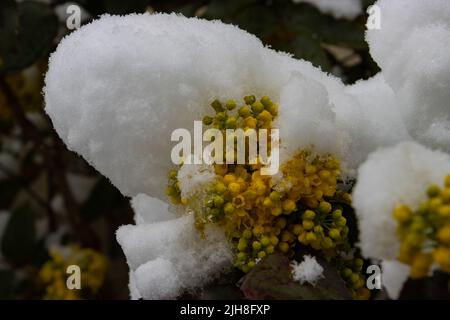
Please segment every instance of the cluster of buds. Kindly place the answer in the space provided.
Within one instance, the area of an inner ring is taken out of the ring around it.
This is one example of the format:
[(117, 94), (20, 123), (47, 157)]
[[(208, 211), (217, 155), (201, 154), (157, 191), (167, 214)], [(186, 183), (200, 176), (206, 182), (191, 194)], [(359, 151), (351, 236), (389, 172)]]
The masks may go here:
[(402, 262), (411, 266), (411, 278), (421, 278), (429, 275), (432, 265), (436, 265), (441, 271), (450, 273), (450, 174), (445, 178), (443, 188), (437, 185), (431, 185), (427, 190), (427, 200), (421, 204), (417, 210), (413, 210), (409, 206), (402, 204), (395, 208), (393, 212), (394, 219), (398, 222), (397, 233), (401, 242), (400, 251), (398, 259)]
[[(45, 292), (43, 298), (53, 300), (75, 300), (89, 297), (98, 293), (105, 280), (107, 265), (106, 257), (93, 249), (85, 248), (81, 248), (77, 246), (70, 246), (63, 248), (49, 251), (50, 259), (41, 266), (38, 275), (39, 286), (44, 288)], [(68, 276), (67, 268), (72, 265), (79, 266), (81, 274), (81, 290), (72, 290), (67, 287), (66, 281)]]

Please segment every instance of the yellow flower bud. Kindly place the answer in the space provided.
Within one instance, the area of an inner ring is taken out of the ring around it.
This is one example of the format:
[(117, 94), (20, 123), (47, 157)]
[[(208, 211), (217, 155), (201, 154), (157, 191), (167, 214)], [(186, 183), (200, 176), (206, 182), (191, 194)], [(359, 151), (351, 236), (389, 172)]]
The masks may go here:
[(234, 195), (238, 194), (240, 192), (240, 188), (241, 188), (240, 184), (236, 182), (232, 182), (228, 184), (228, 190)]
[(304, 220), (302, 223), (304, 229), (307, 230), (312, 230), (314, 227), (314, 222), (310, 220)]
[(288, 213), (292, 212), (292, 211), (296, 210), (296, 206), (295, 202), (289, 199), (285, 199), (287, 200), (284, 200), (282, 206), (284, 211)]
[(229, 110), (233, 110), (236, 106), (236, 105), (235, 101), (230, 99), (231, 100), (227, 100), (225, 107)]
[(246, 96), (245, 95), (244, 100), (247, 105), (252, 105), (256, 100), (255, 96), (253, 95), (248, 95), (250, 96)]
[(251, 114), (251, 109), (247, 106), (242, 106), (243, 107), (239, 108), (239, 112), (238, 110), (239, 117), (240, 116), (245, 119), (246, 118), (250, 116)]
[(450, 225), (446, 225), (448, 226), (445, 226), (438, 231), (437, 236), (438, 240), (447, 245), (450, 245)]
[(405, 205), (400, 205), (394, 209), (393, 214), (394, 218), (401, 223), (403, 223), (409, 221), (412, 215), (412, 213), (409, 207)]
[(255, 102), (251, 105), (251, 108), (254, 114), (258, 114), (262, 112), (264, 109), (264, 107), (261, 102), (257, 101)]
[(289, 248), (289, 244), (285, 242), (280, 242), (279, 244), (279, 248), (281, 252), (286, 253), (288, 252)]

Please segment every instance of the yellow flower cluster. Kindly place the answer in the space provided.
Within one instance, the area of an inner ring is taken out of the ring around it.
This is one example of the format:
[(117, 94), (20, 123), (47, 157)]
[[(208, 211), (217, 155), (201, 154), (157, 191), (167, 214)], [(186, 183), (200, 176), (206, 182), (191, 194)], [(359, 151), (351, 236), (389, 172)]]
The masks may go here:
[(394, 209), (393, 215), (398, 224), (397, 232), (401, 242), (400, 252), (398, 259), (402, 262), (411, 266), (411, 272), (410, 274), (412, 278), (421, 278), (427, 276), (433, 264), (437, 265), (441, 271), (450, 273), (450, 173), (445, 179), (443, 189), (437, 185), (431, 185), (427, 190), (427, 201), (421, 204), (417, 210), (413, 210), (406, 205), (400, 205)]
[(301, 223), (294, 225), (294, 233), (298, 238), (299, 242), (305, 245), (309, 245), (316, 250), (322, 250), (329, 256), (334, 256), (336, 253), (335, 248), (340, 245), (346, 244), (346, 241), (349, 230), (346, 219), (342, 214), (342, 207), (338, 206), (334, 208), (331, 203), (322, 200), (315, 209), (306, 209), (301, 215)]
[[(53, 250), (49, 252), (50, 258), (40, 269), (38, 275), (39, 284), (45, 288), (44, 299), (59, 300), (72, 300), (85, 298), (85, 295), (95, 295), (103, 284), (106, 275), (107, 261), (105, 256), (92, 249), (86, 248), (81, 248), (77, 246), (72, 246), (59, 250)], [(66, 280), (69, 275), (66, 272), (69, 265), (76, 265), (80, 267), (81, 273), (81, 290), (71, 290), (67, 288)]]
[(169, 172), (168, 176), (169, 180), (169, 184), (166, 188), (165, 192), (168, 197), (173, 204), (181, 204), (181, 194), (177, 177), (178, 171), (174, 169)]
[(362, 269), (364, 262), (361, 258), (355, 258), (357, 259), (343, 261), (340, 271), (342, 277), (345, 281), (349, 289), (350, 288), (353, 295), (354, 299), (361, 300), (365, 300), (369, 299), (370, 295), (370, 291), (366, 288), (365, 283), (365, 279), (362, 273)]
[(210, 125), (214, 128), (222, 130), (239, 128), (248, 129), (257, 129), (261, 128), (270, 129), (272, 126), (272, 119), (278, 115), (278, 105), (272, 102), (268, 96), (264, 96), (260, 100), (256, 100), (255, 95), (251, 95), (244, 97), (244, 103), (238, 110), (236, 115), (228, 113), (235, 109), (237, 105), (234, 100), (229, 100), (224, 104), (218, 100), (214, 100), (211, 104), (216, 113), (214, 117), (206, 116), (203, 119), (203, 124)]
[[(349, 229), (340, 203), (350, 204), (351, 198), (349, 194), (337, 190), (337, 181), (340, 174), (340, 162), (331, 155), (318, 156), (307, 150), (303, 150), (282, 165), (276, 178), (261, 174), (261, 166), (259, 162), (255, 164), (218, 164), (214, 165), (216, 176), (215, 184), (206, 190), (206, 195), (201, 201), (201, 205), (195, 209), (196, 226), (201, 232), (206, 224), (213, 223), (222, 227), (235, 249), (235, 266), (247, 273), (263, 258), (277, 251), (292, 257), (299, 246), (309, 246), (321, 252), (325, 257), (332, 258), (341, 250), (347, 250), (349, 246), (347, 236)], [(216, 113), (214, 117), (207, 116), (203, 118), (203, 124), (222, 130), (238, 128), (245, 129), (272, 129), (272, 123), (278, 112), (278, 105), (274, 103), (266, 96), (258, 100), (253, 95), (244, 97), (244, 105), (239, 108), (235, 116), (231, 111), (236, 108), (236, 103), (230, 99), (224, 104), (216, 99), (211, 105)], [(177, 179), (177, 170), (169, 172), (169, 185), (166, 192), (175, 204), (183, 204), (192, 205), (199, 200), (187, 199), (181, 202)], [(348, 285), (355, 293), (355, 297), (365, 297), (369, 294), (363, 289), (365, 282), (363, 277), (355, 272), (348, 277)], [(339, 198), (339, 203), (330, 201)], [(269, 133), (267, 143), (271, 142)]]

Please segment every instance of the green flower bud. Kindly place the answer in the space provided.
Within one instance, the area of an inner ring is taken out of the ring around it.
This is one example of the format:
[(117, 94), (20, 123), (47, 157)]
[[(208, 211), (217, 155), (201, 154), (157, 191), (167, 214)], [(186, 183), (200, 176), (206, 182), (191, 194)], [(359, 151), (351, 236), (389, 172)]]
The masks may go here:
[(217, 100), (214, 100), (211, 104), (211, 106), (216, 112), (220, 112), (224, 110), (222, 105), (220, 101), (216, 99)]
[(209, 126), (207, 125), (211, 125), (213, 121), (213, 118), (209, 116), (205, 116), (202, 121), (204, 125)]
[(252, 105), (256, 100), (255, 96), (253, 95), (249, 95), (251, 96), (246, 96), (245, 95), (244, 100), (247, 105)]
[(233, 110), (236, 106), (236, 105), (235, 101), (230, 99), (230, 100), (227, 101), (225, 107), (229, 110)]

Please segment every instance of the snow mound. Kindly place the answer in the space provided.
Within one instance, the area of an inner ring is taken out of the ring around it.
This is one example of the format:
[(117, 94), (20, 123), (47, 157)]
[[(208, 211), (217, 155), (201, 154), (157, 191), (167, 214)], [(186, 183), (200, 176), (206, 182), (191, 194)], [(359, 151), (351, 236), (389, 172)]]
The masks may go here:
[(169, 206), (167, 203), (160, 200), (156, 198), (151, 197), (144, 194), (139, 194), (131, 199), (131, 205), (135, 213), (134, 220), (137, 225), (146, 224), (174, 219), (176, 216), (169, 210)]
[(187, 215), (171, 220), (139, 225), (128, 225), (120, 227), (117, 232), (117, 239), (126, 256), (128, 264), (132, 272), (130, 276), (130, 287), (135, 298), (141, 296), (145, 299), (173, 299), (188, 291), (201, 287), (230, 269), (233, 261), (232, 254), (227, 241), (222, 231), (210, 226), (205, 230), (205, 240), (195, 229), (193, 215)]
[(353, 192), (353, 204), (358, 220), (362, 253), (366, 258), (385, 259), (393, 260), (397, 257), (399, 250), (399, 241), (396, 234), (396, 223), (392, 216), (393, 209), (400, 204), (405, 204), (415, 210), (426, 199), (426, 190), (430, 184), (442, 184), (442, 180), (448, 173), (450, 169), (450, 155), (437, 151), (433, 151), (414, 142), (404, 142), (395, 146), (379, 150), (370, 155), (365, 163), (358, 169), (358, 180)]
[(381, 28), (367, 31), (367, 38), (371, 54), (381, 68), (387, 82), (395, 92), (398, 102), (398, 106), (408, 129), (411, 135), (420, 142), (430, 146), (450, 151), (450, 115), (448, 105), (450, 98), (450, 75), (448, 71), (450, 67), (450, 41), (450, 2), (446, 0), (379, 0), (376, 4), (380, 9)]

